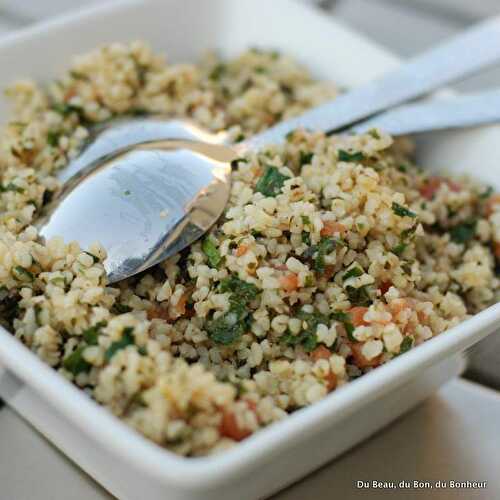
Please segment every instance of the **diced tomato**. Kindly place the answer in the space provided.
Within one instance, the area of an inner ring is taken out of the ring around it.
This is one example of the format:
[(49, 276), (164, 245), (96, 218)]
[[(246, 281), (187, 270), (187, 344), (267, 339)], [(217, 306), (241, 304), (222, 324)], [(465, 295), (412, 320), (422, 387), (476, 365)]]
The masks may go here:
[(328, 359), (330, 358), (332, 354), (329, 349), (325, 346), (323, 345), (319, 345), (318, 347), (314, 349), (311, 353), (311, 358), (315, 361), (317, 361), (321, 359)]
[(391, 301), (388, 305), (390, 310), (392, 314), (396, 315), (398, 314), (403, 310), (411, 307), (411, 304), (409, 300), (404, 298), (398, 298), (400, 299), (395, 299)]
[(494, 254), (499, 260), (500, 258), (500, 242), (496, 242), (495, 244), (494, 242)]
[(362, 353), (362, 348), (364, 344), (362, 343), (351, 343), (350, 345), (354, 361), (357, 367), (360, 368), (375, 367), (379, 365), (381, 360), (382, 354), (370, 360), (367, 359)]
[(148, 310), (147, 313), (147, 318), (150, 320), (157, 319), (161, 319), (167, 321), (171, 320), (170, 319), (168, 312), (168, 311), (159, 306), (154, 306)]
[(243, 255), (248, 251), (249, 247), (248, 245), (240, 244), (236, 249), (234, 252), (235, 257), (239, 257)]
[(175, 307), (176, 312), (178, 316), (182, 316), (186, 314), (186, 309), (187, 301), (190, 296), (192, 292), (192, 290), (186, 290), (182, 295), (177, 303)]
[(335, 373), (331, 372), (330, 372), (326, 375), (325, 379), (327, 383), (326, 386), (329, 392), (330, 392), (336, 388), (337, 384), (337, 377)]
[[(235, 415), (232, 410), (223, 410), (222, 417), (219, 428), (219, 431), (222, 436), (227, 437), (236, 441), (240, 441), (252, 434), (252, 430), (240, 427), (238, 423)], [(256, 403), (250, 400), (245, 400), (246, 403), (249, 409), (255, 413), (256, 413)]]
[(320, 232), (320, 235), (324, 237), (327, 236), (332, 236), (336, 234), (344, 235), (346, 231), (346, 227), (342, 224), (336, 221), (329, 220), (325, 220), (323, 223), (323, 227)]
[(461, 190), (461, 186), (457, 183), (449, 179), (446, 179), (439, 176), (431, 176), (427, 180), (419, 190), (421, 195), (428, 200), (432, 200), (439, 189), (443, 183), (446, 183), (452, 192), (458, 192)]
[(298, 287), (298, 278), (297, 274), (293, 273), (290, 273), (280, 277), (279, 280), (281, 286), (286, 292), (290, 292), (295, 291)]
[(490, 216), (495, 210), (495, 206), (498, 205), (500, 206), (500, 193), (493, 195), (489, 197), (485, 204), (485, 212), (487, 216)]
[(382, 295), (385, 295), (392, 285), (393, 285), (391, 281), (383, 281), (380, 285), (379, 289)]
[(348, 311), (350, 315), (351, 319), (351, 323), (356, 327), (361, 326), (366, 326), (370, 324), (364, 320), (364, 316), (368, 310), (369, 309), (367, 307), (357, 306), (354, 307), (353, 307)]

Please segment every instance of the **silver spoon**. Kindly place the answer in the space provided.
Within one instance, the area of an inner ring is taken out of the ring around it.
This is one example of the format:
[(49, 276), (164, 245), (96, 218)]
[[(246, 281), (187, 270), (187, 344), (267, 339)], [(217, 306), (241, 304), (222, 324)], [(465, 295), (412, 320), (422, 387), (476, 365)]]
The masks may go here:
[(345, 129), (380, 111), (417, 97), (500, 59), (500, 18), (483, 23), (414, 59), (383, 77), (293, 119), (283, 122), (244, 142), (230, 147), (223, 144), (228, 139), (222, 134), (213, 135), (185, 120), (166, 121), (157, 117), (121, 121), (103, 126), (62, 178), (73, 175), (65, 185), (60, 195), (48, 208), (46, 216), (39, 223), (40, 235), (44, 238), (63, 236), (66, 241), (75, 240), (84, 248), (99, 240), (109, 253), (104, 263), (110, 283), (116, 282), (146, 269), (178, 252), (200, 237), (220, 216), (230, 196), (230, 162), (247, 151), (269, 143), (282, 142), (288, 132), (301, 127), (332, 132)]

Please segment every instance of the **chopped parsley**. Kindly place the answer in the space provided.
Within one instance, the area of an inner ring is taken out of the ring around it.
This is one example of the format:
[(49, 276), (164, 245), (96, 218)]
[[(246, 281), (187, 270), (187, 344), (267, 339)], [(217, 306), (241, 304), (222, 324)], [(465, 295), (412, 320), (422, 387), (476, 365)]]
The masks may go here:
[(280, 173), (277, 167), (273, 166), (268, 166), (264, 174), (258, 181), (254, 190), (261, 193), (267, 197), (274, 197), (279, 194), (284, 183), (289, 177)]
[(376, 129), (370, 129), (368, 132), (369, 135), (373, 138), (379, 140), (381, 138), (380, 135)]
[(303, 215), (301, 215), (301, 219), (304, 225), (309, 225), (311, 224), (311, 220), (310, 220), (309, 216)]
[(300, 167), (304, 166), (305, 165), (310, 164), (312, 159), (315, 153), (309, 152), (300, 151), (300, 155), (299, 159)]
[(101, 329), (107, 325), (106, 321), (101, 321), (85, 330), (82, 334), (83, 338), (88, 345), (98, 345), (98, 338), (100, 334)]
[(401, 164), (396, 167), (398, 171), (403, 172), (401, 173), (406, 173), (408, 168), (406, 165), (402, 164)]
[(302, 242), (308, 246), (312, 245), (311, 244), (310, 233), (305, 231), (304, 230), (301, 234), (301, 238)]
[(335, 240), (328, 238), (322, 238), (316, 246), (316, 256), (314, 262), (314, 268), (316, 272), (320, 273), (324, 272), (325, 268), (325, 255), (329, 253), (334, 250), (335, 244)]
[(231, 161), (231, 166), (232, 170), (236, 170), (238, 167), (238, 163), (248, 163), (248, 160), (242, 156)]
[(230, 345), (241, 337), (245, 332), (247, 330), (249, 313), (244, 306), (236, 306), (233, 304), (228, 311), (209, 323), (207, 327), (208, 334), (211, 339), (219, 344)]
[(87, 373), (91, 369), (92, 365), (87, 362), (83, 357), (83, 352), (87, 346), (84, 345), (79, 347), (72, 353), (65, 358), (62, 363), (63, 367), (69, 372), (76, 376), (83, 372)]
[(231, 292), (229, 299), (230, 307), (228, 311), (217, 318), (209, 322), (206, 328), (209, 336), (215, 342), (225, 345), (231, 344), (240, 338), (248, 329), (250, 325), (251, 316), (248, 306), (250, 302), (256, 298), (259, 292), (258, 288), (253, 284), (245, 282), (234, 276), (231, 276), (220, 281), (219, 289), (222, 293)]
[(338, 152), (338, 157), (339, 161), (357, 163), (361, 161), (365, 158), (364, 154), (361, 152), (353, 152), (351, 153), (341, 149), (339, 149)]
[(10, 191), (20, 193), (24, 193), (25, 189), (19, 186), (18, 186), (12, 182), (7, 183), (9, 184), (4, 185), (0, 185), (0, 192), (5, 192)]
[(210, 267), (217, 269), (222, 260), (222, 258), (219, 251), (210, 237), (206, 237), (202, 243), (202, 250), (207, 257)]
[(401, 256), (407, 248), (408, 244), (402, 241), (400, 243), (391, 249), (392, 253), (393, 253), (398, 256)]
[(113, 342), (105, 352), (105, 359), (108, 361), (119, 351), (125, 348), (130, 345), (134, 345), (135, 343), (133, 332), (134, 329), (131, 327), (125, 327), (122, 332), (122, 336), (120, 340)]
[(49, 131), (47, 135), (47, 142), (50, 146), (54, 147), (58, 146), (61, 135), (59, 132), (51, 131)]
[(393, 202), (392, 205), (392, 209), (395, 214), (401, 217), (408, 217), (415, 218), (417, 215), (406, 207), (395, 202)]
[(255, 299), (259, 292), (258, 288), (254, 284), (246, 282), (240, 279), (235, 276), (231, 276), (223, 279), (220, 283), (219, 290), (223, 293), (228, 292), (232, 292), (230, 300), (242, 301), (246, 303), (251, 301)]
[(477, 220), (471, 219), (463, 223), (453, 227), (450, 231), (450, 237), (453, 242), (460, 244), (464, 244), (474, 238), (477, 224)]
[(99, 262), (99, 258), (95, 255), (87, 251), (84, 251), (84, 253), (90, 256), (91, 257), (92, 257), (94, 263), (95, 263)]
[(15, 266), (12, 271), (14, 277), (20, 281), (27, 282), (33, 282), (34, 280), (34, 275), (29, 271), (23, 267), (21, 266)]
[(111, 309), (111, 312), (115, 314), (124, 314), (132, 311), (132, 308), (127, 305), (118, 303), (115, 303)]
[(346, 286), (346, 290), (349, 300), (353, 305), (360, 306), (369, 306), (371, 303), (371, 299), (365, 286), (357, 288), (350, 286)]
[(329, 325), (329, 317), (316, 311), (310, 313), (300, 310), (295, 317), (299, 319), (303, 322), (303, 329), (299, 334), (295, 335), (289, 332), (281, 337), (280, 341), (289, 346), (302, 345), (305, 351), (309, 352), (313, 350), (317, 347), (318, 341), (316, 333), (317, 325), (322, 324)]
[(350, 278), (354, 277), (358, 277), (362, 276), (364, 272), (360, 267), (355, 266), (345, 272), (343, 276), (342, 275), (342, 280), (345, 281)]
[(71, 104), (65, 103), (55, 103), (52, 107), (53, 110), (58, 113), (65, 117), (69, 116), (72, 113), (76, 113), (80, 119), (80, 120), (84, 120), (84, 111), (82, 107)]
[(351, 342), (359, 342), (353, 335), (354, 330), (355, 328), (351, 321), (351, 317), (350, 314), (341, 311), (332, 313), (331, 318), (342, 323), (346, 331), (348, 338)]
[(494, 191), (492, 186), (488, 186), (488, 188), (484, 192), (479, 194), (478, 197), (481, 199), (486, 199), (490, 197), (493, 193), (493, 191)]
[(399, 355), (408, 351), (413, 347), (414, 341), (413, 337), (409, 336), (408, 336), (404, 338), (400, 346), (400, 348)]
[(218, 63), (220, 64), (215, 65), (211, 71), (209, 75), (209, 79), (213, 81), (217, 81), (226, 73), (227, 69), (226, 65), (222, 63)]

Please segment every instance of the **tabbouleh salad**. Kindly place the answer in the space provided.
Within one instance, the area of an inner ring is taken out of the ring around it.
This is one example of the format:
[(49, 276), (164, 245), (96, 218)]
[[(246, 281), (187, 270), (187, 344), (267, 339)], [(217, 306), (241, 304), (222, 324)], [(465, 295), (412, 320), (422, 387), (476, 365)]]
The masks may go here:
[(21, 80), (6, 91), (13, 102), (13, 117), (0, 136), (0, 313), (2, 324), (33, 352), (119, 418), (156, 443), (184, 456), (200, 456), (223, 450), (302, 407), (314, 403), (341, 386), (448, 329), (498, 300), (499, 286), (496, 270), (500, 256), (500, 196), (468, 179), (432, 175), (412, 164), (412, 144), (377, 130), (358, 136), (333, 136), (297, 130), (282, 145), (267, 147), (234, 162), (231, 199), (226, 211), (207, 236), (184, 251), (149, 270), (113, 286), (108, 286), (103, 266), (106, 251), (97, 243), (86, 249), (58, 238), (42, 243), (33, 224), (60, 187), (55, 175), (79, 152), (93, 124), (118, 115), (143, 112), (189, 117), (213, 131), (229, 130), (235, 142), (336, 95), (335, 85), (314, 81), (305, 69), (284, 54), (253, 49), (228, 62), (209, 54), (199, 64), (168, 64), (141, 42), (113, 44), (76, 58), (69, 72), (47, 87)]

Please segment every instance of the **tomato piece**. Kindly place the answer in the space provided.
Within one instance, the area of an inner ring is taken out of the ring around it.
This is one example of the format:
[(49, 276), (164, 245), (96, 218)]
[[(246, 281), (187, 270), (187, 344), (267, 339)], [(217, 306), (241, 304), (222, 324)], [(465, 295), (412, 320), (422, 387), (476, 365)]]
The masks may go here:
[(297, 274), (293, 273), (289, 273), (289, 274), (280, 277), (279, 280), (281, 286), (286, 292), (290, 292), (295, 291), (298, 287), (298, 278)]
[(448, 179), (438, 176), (433, 176), (428, 178), (419, 191), (422, 196), (428, 200), (432, 200), (439, 189), (443, 183), (447, 184), (447, 185), (452, 192), (458, 192), (462, 189), (460, 185), (452, 180)]
[(240, 244), (236, 249), (234, 252), (235, 257), (239, 257), (243, 255), (248, 251), (249, 247), (248, 245)]
[[(240, 427), (237, 420), (236, 416), (232, 410), (223, 410), (222, 414), (222, 418), (219, 427), (219, 433), (223, 436), (227, 437), (236, 441), (240, 441), (252, 434), (252, 430)], [(251, 400), (244, 400), (250, 410), (256, 414), (256, 403)]]
[(320, 359), (328, 359), (330, 358), (332, 354), (329, 349), (325, 346), (323, 345), (319, 345), (318, 347), (314, 349), (311, 353), (311, 357), (314, 361), (318, 361)]
[(337, 233), (337, 234), (344, 235), (347, 229), (344, 225), (336, 221), (329, 220), (325, 220), (323, 223), (323, 227), (320, 232), (320, 235), (324, 237), (327, 236), (332, 236)]
[(368, 310), (368, 307), (356, 306), (348, 310), (349, 313), (351, 318), (351, 322), (355, 327), (360, 326), (366, 326), (370, 324), (364, 320), (364, 316)]
[(382, 355), (380, 355), (370, 360), (367, 359), (362, 353), (362, 348), (364, 344), (362, 343), (351, 343), (350, 345), (352, 353), (352, 356), (357, 367), (360, 368), (375, 367), (380, 364)]

